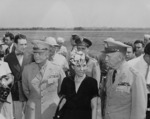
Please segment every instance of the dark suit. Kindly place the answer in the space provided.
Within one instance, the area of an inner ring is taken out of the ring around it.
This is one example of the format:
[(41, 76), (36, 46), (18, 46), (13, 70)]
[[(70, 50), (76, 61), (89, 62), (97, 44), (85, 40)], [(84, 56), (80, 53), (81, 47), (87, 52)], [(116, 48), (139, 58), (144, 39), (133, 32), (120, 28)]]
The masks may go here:
[(16, 52), (13, 52), (6, 56), (6, 58), (4, 60), (8, 63), (13, 75), (14, 75), (14, 84), (11, 91), (12, 95), (13, 102), (14, 101), (26, 101), (26, 98), (23, 92), (22, 85), (22, 71), (25, 65), (29, 64), (29, 63), (33, 62), (33, 56), (31, 54), (27, 53), (25, 53), (23, 59), (22, 66), (20, 66), (19, 62), (15, 53)]
[(13, 44), (11, 52), (9, 50), (10, 47), (8, 47), (5, 51), (5, 55), (7, 55), (15, 51), (16, 48), (14, 44)]

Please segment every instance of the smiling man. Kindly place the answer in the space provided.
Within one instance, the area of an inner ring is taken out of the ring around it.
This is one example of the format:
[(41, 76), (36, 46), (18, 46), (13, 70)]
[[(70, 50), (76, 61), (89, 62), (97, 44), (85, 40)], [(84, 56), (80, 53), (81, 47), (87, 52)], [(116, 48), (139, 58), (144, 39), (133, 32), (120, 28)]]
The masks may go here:
[(22, 82), (22, 71), (25, 65), (26, 65), (32, 62), (33, 60), (33, 58), (31, 54), (26, 52), (25, 51), (25, 50), (27, 46), (27, 39), (25, 35), (21, 34), (18, 34), (16, 35), (14, 40), (15, 44), (14, 44), (16, 48), (14, 52), (12, 52), (5, 57), (7, 58), (3, 59), (8, 63), (12, 73), (14, 76), (14, 84), (11, 91), (12, 95), (13, 105), (14, 111), (14, 115), (15, 119), (22, 119), (22, 115), (24, 111), (23, 110), (25, 105), (26, 99), (25, 95), (24, 95), (21, 82)]

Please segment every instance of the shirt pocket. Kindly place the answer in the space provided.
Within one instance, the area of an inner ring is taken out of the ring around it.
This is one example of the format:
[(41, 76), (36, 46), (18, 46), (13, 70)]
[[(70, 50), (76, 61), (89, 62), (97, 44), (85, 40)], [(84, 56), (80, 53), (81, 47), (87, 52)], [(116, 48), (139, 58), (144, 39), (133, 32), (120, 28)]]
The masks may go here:
[(116, 89), (117, 94), (119, 95), (121, 104), (126, 104), (130, 102), (131, 100), (131, 87), (129, 86), (124, 86), (120, 85), (122, 86), (118, 86)]

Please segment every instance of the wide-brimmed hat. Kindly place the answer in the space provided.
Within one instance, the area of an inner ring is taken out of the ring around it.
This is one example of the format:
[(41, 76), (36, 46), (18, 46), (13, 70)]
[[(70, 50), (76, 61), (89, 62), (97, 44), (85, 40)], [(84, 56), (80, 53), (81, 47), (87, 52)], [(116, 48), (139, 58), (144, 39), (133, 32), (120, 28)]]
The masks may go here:
[(144, 37), (144, 39), (150, 39), (150, 35), (149, 34), (145, 34)]
[(45, 43), (46, 41), (49, 45), (54, 46), (59, 46), (59, 44), (57, 44), (56, 39), (53, 37), (46, 37), (45, 39)]
[(56, 41), (57, 41), (58, 45), (59, 43), (62, 44), (65, 42), (64, 38), (60, 37), (58, 37)]
[(120, 41), (117, 41), (112, 38), (107, 38), (109, 39), (104, 40), (105, 46), (105, 50), (103, 52), (107, 53), (120, 52), (126, 52), (127, 48), (131, 48), (131, 46), (125, 44)]
[(92, 44), (91, 40), (90, 40), (86, 38), (80, 38), (82, 39), (75, 40), (76, 45), (79, 46), (83, 46), (90, 47)]

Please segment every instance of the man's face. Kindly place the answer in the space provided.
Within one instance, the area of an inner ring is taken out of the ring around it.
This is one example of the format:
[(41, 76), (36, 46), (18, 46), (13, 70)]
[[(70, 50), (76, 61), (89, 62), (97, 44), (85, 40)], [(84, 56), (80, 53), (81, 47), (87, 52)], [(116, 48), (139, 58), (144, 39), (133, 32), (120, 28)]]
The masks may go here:
[(136, 43), (135, 45), (135, 49), (136, 53), (135, 51), (136, 56), (140, 56), (143, 52), (144, 48), (142, 44), (140, 43)]
[(27, 48), (27, 40), (25, 39), (18, 39), (18, 43), (16, 45), (16, 50), (21, 53), (24, 53), (25, 51), (26, 46)]
[(75, 40), (74, 41), (71, 37), (70, 39), (70, 42), (72, 46), (75, 46), (76, 45)]
[(48, 58), (49, 56), (49, 52), (46, 50), (45, 50), (38, 52), (34, 51), (33, 53), (35, 62), (38, 64), (45, 62)]
[(134, 57), (134, 55), (132, 47), (128, 48), (127, 47), (126, 55), (126, 59), (127, 61), (133, 59)]
[(106, 66), (111, 67), (109, 68), (114, 68), (118, 63), (120, 61), (119, 58), (120, 52), (115, 52), (113, 53), (107, 53), (106, 56), (105, 60), (106, 64)]
[(88, 48), (84, 45), (79, 45), (78, 47), (77, 45), (77, 50), (80, 51), (81, 51), (86, 54), (88, 53)]
[(146, 38), (144, 38), (144, 43), (145, 47), (147, 43), (148, 44), (150, 41), (150, 39)]
[(14, 42), (9, 38), (11, 37), (5, 37), (4, 40), (5, 44), (9, 46), (12, 46), (10, 45)]
[(56, 50), (56, 47), (54, 46), (50, 46), (49, 49), (49, 55), (50, 57), (54, 55)]

